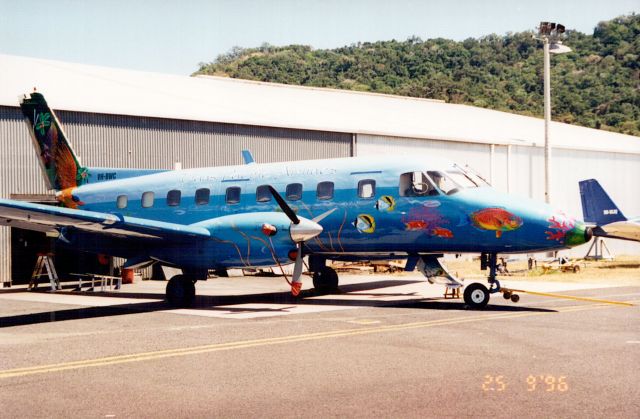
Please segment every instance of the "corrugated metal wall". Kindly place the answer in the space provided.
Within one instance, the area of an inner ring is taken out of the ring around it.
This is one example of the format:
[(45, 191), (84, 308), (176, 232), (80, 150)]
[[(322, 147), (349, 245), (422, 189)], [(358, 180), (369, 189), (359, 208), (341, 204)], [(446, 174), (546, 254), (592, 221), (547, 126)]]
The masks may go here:
[[(73, 146), (83, 165), (142, 168), (172, 168), (175, 162), (181, 162), (183, 168), (229, 165), (242, 163), (241, 150), (250, 149), (258, 162), (266, 162), (351, 156), (352, 136), (348, 134), (214, 123), (116, 115), (96, 114), (66, 111), (56, 111)], [(27, 128), (19, 108), (0, 106), (0, 145), (3, 151), (0, 160), (0, 196), (5, 198), (12, 194), (47, 194)], [(0, 282), (8, 281), (11, 273), (10, 260), (10, 237), (9, 228), (1, 228), (0, 233)]]

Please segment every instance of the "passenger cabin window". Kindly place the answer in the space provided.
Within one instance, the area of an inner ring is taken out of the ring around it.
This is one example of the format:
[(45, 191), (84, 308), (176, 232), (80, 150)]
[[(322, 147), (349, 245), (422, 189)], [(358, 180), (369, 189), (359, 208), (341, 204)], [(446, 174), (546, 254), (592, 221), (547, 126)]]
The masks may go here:
[(128, 204), (128, 199), (127, 195), (119, 195), (117, 198), (116, 205), (117, 203), (117, 208), (122, 209), (126, 208)]
[(286, 190), (286, 196), (287, 200), (293, 201), (300, 200), (302, 197), (303, 186), (299, 183), (295, 183), (287, 185)]
[(196, 190), (195, 195), (195, 201), (196, 205), (206, 205), (209, 203), (210, 197), (210, 189), (208, 188), (201, 188)]
[(367, 199), (375, 197), (375, 187), (376, 183), (375, 180), (370, 179), (366, 179), (358, 182), (358, 194), (359, 198)]
[(241, 188), (239, 187), (230, 187), (226, 189), (226, 203), (229, 204), (236, 204), (240, 202)]
[(334, 193), (334, 183), (332, 182), (327, 181), (318, 183), (317, 188), (317, 200), (328, 200), (333, 199)]
[(261, 185), (256, 188), (256, 200), (257, 202), (262, 203), (270, 202), (272, 198), (272, 196), (268, 187), (268, 185)]
[(144, 208), (148, 208), (153, 206), (154, 202), (154, 192), (149, 191), (142, 193), (141, 206)]
[(405, 173), (400, 176), (399, 193), (400, 196), (431, 196), (438, 195), (438, 191), (424, 172), (417, 171), (415, 172), (411, 172)]
[(166, 201), (168, 206), (177, 206), (180, 204), (181, 196), (181, 191), (179, 190), (170, 190), (167, 194), (167, 196)]

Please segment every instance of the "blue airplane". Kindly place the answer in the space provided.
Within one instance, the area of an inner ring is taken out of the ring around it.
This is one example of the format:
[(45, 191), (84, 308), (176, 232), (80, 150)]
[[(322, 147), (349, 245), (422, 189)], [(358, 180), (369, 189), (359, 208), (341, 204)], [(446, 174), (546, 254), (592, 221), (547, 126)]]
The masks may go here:
[(316, 292), (325, 293), (338, 289), (338, 275), (325, 263), (329, 260), (407, 259), (406, 270), (418, 269), (432, 282), (444, 282), (451, 287), (462, 286), (437, 260), (444, 253), (480, 253), (482, 269), (489, 268), (489, 287), (477, 282), (465, 287), (464, 300), (472, 309), (485, 307), (491, 294), (502, 290), (496, 278), (497, 254), (551, 251), (582, 244), (591, 239), (591, 230), (582, 223), (545, 204), (500, 193), (470, 171), (450, 161), (431, 155), (360, 157), (259, 164), (245, 151), (245, 165), (168, 171), (83, 167), (74, 153), (60, 123), (40, 92), (22, 98), (20, 105), (29, 127), (48, 187), (57, 190), (58, 207), (0, 199), (0, 218), (6, 225), (41, 231), (56, 236), (58, 244), (75, 250), (127, 258), (124, 268), (134, 268), (156, 263), (181, 268), (183, 273), (170, 279), (165, 290), (169, 304), (186, 307), (194, 302), (196, 280), (205, 280), (210, 269), (274, 266), (295, 261), (291, 284), (294, 296), (300, 291), (303, 256), (308, 256)]
[(640, 216), (633, 219), (628, 219), (616, 205), (596, 179), (587, 179), (579, 182), (584, 222), (594, 224), (593, 235), (598, 236), (633, 241), (640, 241)]

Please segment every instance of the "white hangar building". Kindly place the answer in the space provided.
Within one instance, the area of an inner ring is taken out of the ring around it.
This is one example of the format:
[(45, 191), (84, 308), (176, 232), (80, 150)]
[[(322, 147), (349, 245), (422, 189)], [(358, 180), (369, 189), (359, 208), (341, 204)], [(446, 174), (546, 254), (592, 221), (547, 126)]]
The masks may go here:
[[(393, 153), (435, 153), (471, 167), (500, 190), (544, 200), (543, 119), (438, 101), (350, 91), (292, 86), (207, 76), (197, 77), (168, 75), (5, 55), (0, 55), (0, 197), (48, 202), (53, 197), (45, 188), (28, 132), (18, 105), (19, 96), (37, 89), (57, 113), (84, 165), (147, 168), (170, 168), (179, 161), (183, 168), (236, 164), (241, 164), (241, 149), (249, 148), (258, 162), (278, 161)], [(597, 178), (627, 216), (640, 214), (640, 138), (560, 123), (552, 123), (552, 203), (578, 218), (582, 217), (578, 183), (582, 179)], [(28, 252), (23, 249), (38, 239), (32, 233), (5, 228), (0, 230), (0, 282), (8, 283), (14, 277), (29, 275), (35, 262), (34, 249)], [(640, 254), (640, 243), (609, 240), (608, 245), (616, 254)], [(588, 248), (582, 247), (573, 253), (584, 254)]]

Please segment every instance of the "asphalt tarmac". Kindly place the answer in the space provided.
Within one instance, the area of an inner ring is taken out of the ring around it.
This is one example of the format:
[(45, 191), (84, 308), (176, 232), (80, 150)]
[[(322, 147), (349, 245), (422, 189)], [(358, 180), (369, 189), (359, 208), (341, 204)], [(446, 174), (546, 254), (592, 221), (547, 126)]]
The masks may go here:
[[(30, 417), (489, 417), (640, 417), (640, 286), (608, 287), (574, 284), (518, 284), (519, 288), (608, 301), (604, 302), (524, 294), (517, 305), (495, 296), (483, 311), (466, 310), (462, 301), (442, 298), (441, 289), (416, 276), (388, 277), (344, 277), (340, 294), (320, 297), (305, 289), (302, 300), (291, 297), (278, 278), (233, 278), (199, 283), (196, 307), (189, 310), (170, 310), (162, 300), (163, 282), (142, 282), (111, 293), (29, 292), (19, 289), (0, 291), (0, 418)], [(612, 303), (629, 301), (634, 306)]]

